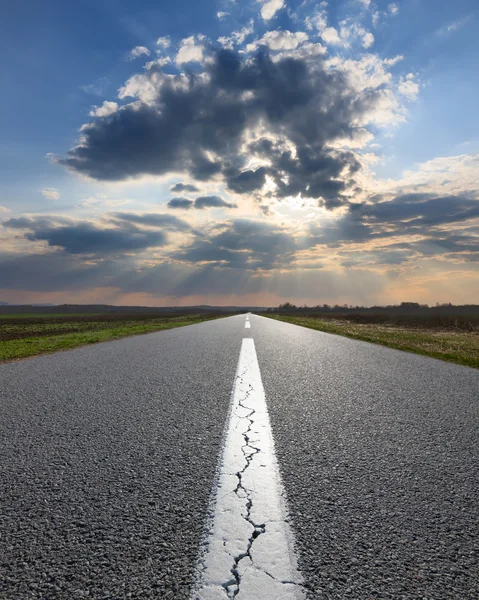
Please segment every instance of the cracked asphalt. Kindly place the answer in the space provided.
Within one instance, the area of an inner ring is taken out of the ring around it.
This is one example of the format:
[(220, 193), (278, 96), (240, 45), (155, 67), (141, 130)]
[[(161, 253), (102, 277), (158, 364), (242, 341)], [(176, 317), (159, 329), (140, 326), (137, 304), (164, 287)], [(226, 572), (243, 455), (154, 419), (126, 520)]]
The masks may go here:
[(293, 521), (299, 563), (310, 598), (320, 600), (477, 600), (479, 596), (479, 468), (478, 453), (479, 373), (472, 369), (254, 316), (246, 332), (243, 315), (83, 348), (0, 366), (0, 599), (59, 599), (188, 598), (204, 533), (206, 515), (217, 467), (242, 337), (254, 337), (283, 482)]
[[(244, 444), (240, 447), (244, 457), (244, 464), (241, 470), (236, 473), (237, 480), (237, 484), (234, 490), (235, 495), (243, 500), (246, 513), (245, 520), (252, 526), (252, 533), (247, 541), (247, 545), (243, 552), (233, 557), (234, 561), (231, 571), (234, 578), (234, 585), (227, 586), (228, 597), (233, 597), (240, 592), (241, 577), (239, 570), (239, 566), (242, 560), (247, 557), (251, 559), (251, 549), (254, 542), (259, 536), (265, 532), (265, 523), (257, 523), (252, 519), (251, 512), (253, 503), (251, 491), (245, 485), (243, 481), (243, 477), (250, 466), (255, 456), (261, 452), (261, 448), (254, 445), (250, 438), (254, 421), (255, 410), (252, 406), (248, 406), (248, 400), (250, 393), (250, 389), (238, 400), (238, 406), (243, 410), (248, 411), (241, 419), (244, 429), (242, 433)], [(237, 376), (241, 379), (243, 372)]]

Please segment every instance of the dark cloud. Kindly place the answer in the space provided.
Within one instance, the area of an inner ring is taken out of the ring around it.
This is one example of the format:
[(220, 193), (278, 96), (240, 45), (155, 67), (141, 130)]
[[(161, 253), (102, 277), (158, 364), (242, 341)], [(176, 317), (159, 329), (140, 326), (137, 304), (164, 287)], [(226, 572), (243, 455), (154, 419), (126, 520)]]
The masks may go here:
[(261, 189), (266, 181), (267, 168), (262, 167), (255, 170), (247, 170), (242, 172), (232, 169), (227, 170), (226, 175), (228, 188), (239, 194), (248, 193)]
[(175, 197), (170, 200), (167, 204), (168, 207), (174, 209), (189, 209), (193, 206), (194, 202), (184, 197)]
[(226, 202), (225, 200), (218, 196), (214, 195), (212, 196), (203, 196), (196, 198), (194, 204), (195, 208), (199, 209), (210, 208), (235, 208), (238, 206), (235, 204)]
[[(323, 245), (334, 248), (345, 248), (344, 253), (347, 257), (342, 264), (346, 266), (373, 264), (399, 264), (413, 257), (444, 256), (453, 260), (462, 259), (462, 255), (470, 261), (479, 253), (479, 228), (462, 226), (459, 232), (454, 228), (454, 224), (479, 218), (479, 201), (473, 198), (458, 195), (452, 196), (437, 197), (430, 194), (404, 194), (387, 201), (377, 201), (372, 204), (354, 204), (342, 218), (325, 222), (324, 225), (312, 222), (309, 226), (309, 234), (300, 241), (307, 247)], [(390, 243), (370, 253), (363, 251), (357, 256), (348, 256), (348, 244), (356, 243), (378, 242), (392, 238), (403, 238), (407, 236), (418, 236), (423, 239)]]
[(375, 222), (382, 223), (403, 223), (403, 227), (411, 230), (463, 221), (479, 217), (479, 201), (470, 197), (458, 195), (451, 195), (438, 197), (432, 194), (416, 194), (397, 195), (393, 200), (363, 206), (359, 209), (363, 216)]
[[(149, 90), (157, 90), (147, 103), (137, 101), (106, 117), (97, 119), (82, 130), (82, 142), (58, 162), (68, 168), (99, 180), (121, 180), (146, 174), (161, 175), (180, 170), (201, 181), (221, 176), (231, 190), (241, 194), (261, 189), (269, 174), (279, 188), (279, 198), (299, 193), (315, 198), (330, 208), (346, 203), (348, 190), (355, 189), (354, 176), (360, 166), (354, 154), (348, 151), (331, 150), (330, 143), (339, 138), (352, 138), (357, 132), (357, 122), (381, 102), (384, 91), (368, 89), (363, 93), (353, 89), (340, 71), (330, 69), (319, 56), (313, 61), (297, 58), (282, 58), (274, 62), (262, 48), (255, 56), (241, 56), (229, 50), (219, 50), (202, 73), (191, 72), (187, 75), (164, 75), (154, 68), (138, 77)], [(280, 143), (264, 140), (249, 149), (243, 149), (245, 132), (251, 132), (260, 123)], [(253, 169), (246, 168), (252, 151), (268, 165)], [(193, 191), (181, 183), (174, 186), (173, 191)]]
[(290, 233), (279, 227), (271, 224), (247, 219), (238, 219), (227, 224), (213, 229), (213, 231), (174, 253), (172, 258), (190, 263), (208, 263), (213, 266), (222, 266), (255, 270), (260, 269), (269, 270), (277, 266), (290, 263), (297, 248), (296, 241)]
[(189, 184), (185, 184), (181, 182), (176, 184), (170, 188), (170, 191), (174, 193), (189, 192), (198, 192), (199, 190), (195, 185)]
[(335, 246), (352, 242), (366, 242), (374, 239), (387, 238), (406, 235), (423, 235), (429, 237), (435, 236), (439, 239), (445, 235), (451, 235), (455, 232), (444, 232), (440, 229), (459, 222), (463, 222), (479, 217), (479, 201), (473, 198), (459, 195), (439, 197), (429, 194), (409, 194), (398, 196), (390, 200), (380, 201), (374, 203), (350, 204), (350, 209), (342, 218), (329, 221), (323, 226), (312, 222), (309, 227), (310, 233), (317, 243)]
[(42, 218), (23, 218), (17, 219), (13, 218), (5, 220), (3, 225), (8, 228), (25, 229), (25, 238), (31, 241), (46, 241), (49, 246), (61, 248), (69, 254), (91, 254), (104, 255), (134, 251), (141, 251), (151, 247), (163, 246), (166, 242), (166, 235), (160, 230), (143, 230), (129, 224), (125, 227), (101, 228), (89, 222), (76, 222), (63, 219), (55, 221)]
[(222, 197), (215, 195), (210, 196), (203, 196), (197, 197), (195, 201), (193, 201), (183, 197), (176, 197), (171, 199), (167, 204), (168, 208), (179, 209), (189, 209), (194, 207), (195, 209), (216, 208), (237, 208), (236, 204), (227, 202)]

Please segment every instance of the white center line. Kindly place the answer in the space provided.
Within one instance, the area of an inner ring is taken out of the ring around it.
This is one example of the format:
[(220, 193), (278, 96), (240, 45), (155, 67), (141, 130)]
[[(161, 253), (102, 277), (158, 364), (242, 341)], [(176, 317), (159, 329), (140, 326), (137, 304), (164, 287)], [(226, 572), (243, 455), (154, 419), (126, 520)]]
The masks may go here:
[(293, 534), (286, 517), (287, 508), (276, 457), (263, 386), (253, 339), (244, 338), (242, 344), (233, 391), (232, 406), (220, 469), (220, 475), (204, 554), (199, 561), (197, 584), (191, 595), (191, 600), (224, 600), (229, 597), (238, 600), (302, 600), (306, 597), (296, 563)]
[(245, 324), (245, 328), (251, 328), (251, 324), (250, 321), (246, 321)]

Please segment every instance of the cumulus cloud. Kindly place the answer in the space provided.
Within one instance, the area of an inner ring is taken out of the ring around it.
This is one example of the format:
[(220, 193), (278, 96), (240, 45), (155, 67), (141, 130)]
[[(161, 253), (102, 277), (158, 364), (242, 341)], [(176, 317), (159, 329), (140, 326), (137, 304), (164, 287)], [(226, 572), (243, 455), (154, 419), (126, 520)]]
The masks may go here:
[(119, 108), (118, 102), (110, 101), (104, 101), (100, 107), (96, 106), (92, 107), (91, 111), (89, 112), (89, 116), (94, 117), (106, 117), (116, 112)]
[(171, 41), (169, 36), (165, 36), (163, 37), (159, 37), (156, 42), (157, 47), (162, 50), (169, 48), (171, 44)]
[(43, 188), (40, 193), (43, 197), (49, 200), (59, 200), (60, 198), (60, 192), (55, 188)]
[(211, 196), (203, 196), (196, 198), (194, 205), (196, 209), (213, 208), (236, 208), (237, 206), (236, 204), (227, 202), (219, 196), (213, 195)]
[(329, 45), (338, 45), (342, 44), (342, 41), (337, 30), (333, 27), (326, 27), (322, 32), (321, 36), (325, 43)]
[(170, 187), (170, 191), (174, 193), (189, 192), (198, 192), (199, 190), (195, 185), (191, 184), (187, 184), (180, 182)]
[(363, 36), (363, 44), (364, 48), (370, 48), (374, 43), (374, 37), (372, 33), (370, 32), (366, 32)]
[(467, 194), (472, 197), (479, 197), (479, 189), (477, 173), (479, 168), (479, 154), (463, 154), (454, 156), (440, 157), (415, 165), (414, 169), (406, 170), (400, 180), (388, 180), (380, 183), (380, 188), (390, 194), (396, 194), (398, 189), (402, 193), (422, 193), (426, 190), (439, 196)]
[(183, 197), (176, 197), (171, 199), (167, 204), (169, 208), (176, 209), (188, 209), (193, 208), (202, 210), (208, 208), (237, 208), (236, 204), (227, 202), (222, 197), (215, 195), (210, 196), (202, 196), (198, 197), (193, 201)]
[(172, 61), (170, 57), (168, 56), (164, 56), (166, 57), (160, 57), (148, 62), (143, 66), (147, 70), (157, 70), (171, 63)]
[(275, 51), (292, 50), (297, 48), (301, 44), (308, 40), (308, 35), (304, 32), (293, 32), (286, 30), (276, 30), (267, 32), (262, 38), (247, 46), (248, 51), (253, 51), (262, 45), (267, 46), (270, 50)]
[[(338, 147), (338, 140), (343, 140), (345, 147), (352, 147), (348, 140), (356, 140), (368, 124), (382, 125), (393, 120), (399, 110), (384, 64), (367, 56), (358, 61), (342, 61), (335, 63), (320, 56), (308, 57), (279, 56), (273, 60), (264, 49), (249, 56), (225, 49), (213, 53), (202, 71), (187, 74), (166, 74), (155, 68), (133, 77), (119, 93), (123, 97), (129, 95), (137, 98), (114, 113), (83, 127), (81, 141), (59, 164), (99, 180), (121, 180), (144, 175), (161, 175), (180, 171), (199, 181), (223, 181), (235, 193), (260, 193), (268, 179), (271, 190), (267, 193), (280, 199), (300, 194), (333, 208), (345, 203), (356, 187), (355, 175), (362, 166), (352, 151)], [(248, 167), (252, 151), (258, 166)]]
[(168, 203), (167, 204), (168, 207), (172, 209), (189, 209), (194, 205), (194, 201), (191, 200), (184, 197), (175, 197), (171, 199), (170, 199)]
[(343, 46), (345, 49), (356, 43), (360, 43), (362, 47), (368, 49), (373, 45), (375, 40), (373, 34), (352, 19), (348, 18), (341, 21), (340, 24), (339, 31), (332, 27), (325, 28), (321, 33), (322, 38), (327, 44)]
[(129, 61), (130, 60), (134, 60), (142, 56), (149, 56), (151, 53), (149, 49), (147, 47), (143, 46), (137, 46), (131, 50), (128, 56)]
[(181, 44), (175, 59), (176, 65), (181, 65), (192, 62), (202, 62), (204, 55), (204, 46), (202, 42), (205, 38), (201, 35), (196, 36), (191, 36), (182, 40)]
[[(229, 189), (239, 194), (250, 193), (262, 188), (266, 182), (266, 175), (268, 171), (265, 167), (261, 167), (255, 170), (251, 169), (242, 171), (238, 171), (233, 168), (230, 173), (227, 173), (227, 184)], [(254, 152), (259, 146), (259, 153), (263, 155), (263, 149), (267, 151), (274, 149), (267, 142), (262, 144), (260, 146), (258, 143), (251, 145), (251, 151)]]
[(398, 85), (398, 92), (404, 96), (409, 100), (412, 101), (416, 99), (419, 93), (419, 85), (415, 79), (415, 75), (412, 73), (408, 73), (405, 77), (401, 77), (400, 81)]
[(251, 19), (248, 24), (238, 31), (234, 31), (228, 36), (222, 36), (218, 38), (218, 41), (224, 48), (232, 50), (235, 46), (243, 44), (247, 37), (254, 33), (254, 21)]
[(400, 195), (390, 200), (360, 207), (359, 213), (370, 221), (387, 225), (401, 223), (401, 229), (410, 233), (417, 231), (428, 232), (428, 227), (455, 223), (479, 217), (479, 200), (466, 196), (448, 196), (438, 197), (429, 193), (417, 193)]
[(284, 5), (284, 0), (258, 0), (262, 4), (261, 11), (261, 16), (263, 20), (268, 21), (272, 19), (280, 9), (282, 9)]
[(397, 55), (397, 56), (389, 58), (384, 59), (383, 61), (385, 65), (389, 66), (393, 66), (404, 60), (404, 55)]
[[(347, 253), (351, 244), (363, 244), (380, 243), (378, 247), (379, 256), (374, 255), (374, 263), (393, 264), (401, 258), (401, 263), (414, 256), (443, 255), (446, 249), (450, 252), (474, 254), (479, 256), (478, 229), (473, 224), (479, 217), (479, 201), (467, 195), (441, 196), (425, 193), (400, 194), (390, 199), (375, 198), (373, 203), (361, 203), (351, 206), (351, 210), (342, 217), (334, 221), (329, 221), (323, 226), (317, 223), (311, 223), (309, 227), (311, 236), (307, 239), (309, 245), (324, 245), (335, 248), (342, 245)], [(456, 231), (457, 225), (471, 223), (471, 230)], [(354, 262), (354, 251), (350, 251), (352, 258)], [(389, 256), (383, 253), (392, 252)]]
[(145, 250), (149, 248), (163, 246), (166, 242), (166, 235), (160, 230), (155, 229), (151, 230), (140, 229), (130, 225), (104, 228), (88, 221), (75, 221), (63, 218), (24, 217), (7, 219), (2, 225), (7, 228), (26, 230), (24, 238), (32, 242), (43, 241), (51, 247), (60, 248), (69, 254), (103, 255)]

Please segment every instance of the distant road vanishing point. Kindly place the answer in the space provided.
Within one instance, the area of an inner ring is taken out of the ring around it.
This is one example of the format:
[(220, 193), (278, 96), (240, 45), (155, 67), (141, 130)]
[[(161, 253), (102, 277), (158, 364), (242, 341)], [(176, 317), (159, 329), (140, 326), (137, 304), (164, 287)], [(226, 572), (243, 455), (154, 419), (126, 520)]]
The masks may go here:
[(241, 600), (299, 599), (338, 600), (477, 600), (479, 596), (479, 372), (469, 368), (252, 315), (241, 315), (0, 365), (1, 494), (0, 519), (0, 599), (165, 599), (206, 600), (234, 598)]

